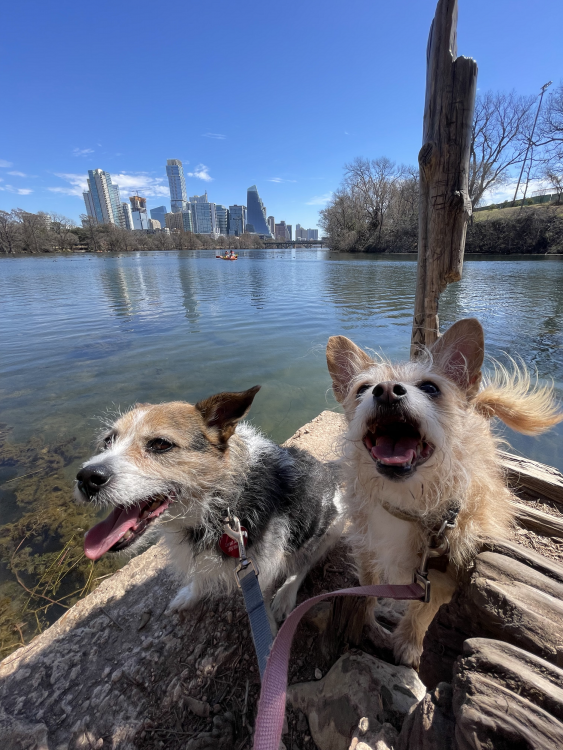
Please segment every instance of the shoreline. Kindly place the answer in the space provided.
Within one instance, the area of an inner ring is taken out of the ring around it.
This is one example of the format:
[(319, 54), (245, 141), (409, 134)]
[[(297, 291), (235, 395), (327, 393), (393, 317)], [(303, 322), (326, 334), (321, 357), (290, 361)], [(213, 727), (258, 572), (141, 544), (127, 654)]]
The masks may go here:
[[(199, 248), (195, 250), (172, 248), (164, 250), (157, 250), (152, 249), (137, 249), (129, 251), (106, 251), (72, 250), (35, 253), (0, 253), (0, 259), (7, 259), (63, 257), (87, 255), (100, 256), (123, 256), (141, 253), (202, 252), (216, 253), (218, 249), (204, 248)], [(382, 252), (345, 252), (323, 247), (307, 247), (295, 248), (274, 247), (270, 248), (241, 248), (237, 252), (244, 252), (294, 250), (324, 250), (331, 255), (338, 255), (358, 259), (363, 258), (376, 259), (403, 258), (411, 260), (418, 258), (418, 252), (400, 252), (396, 251)], [(563, 253), (510, 253), (470, 252), (464, 254), (464, 262), (476, 258), (528, 259), (537, 258), (563, 258)]]

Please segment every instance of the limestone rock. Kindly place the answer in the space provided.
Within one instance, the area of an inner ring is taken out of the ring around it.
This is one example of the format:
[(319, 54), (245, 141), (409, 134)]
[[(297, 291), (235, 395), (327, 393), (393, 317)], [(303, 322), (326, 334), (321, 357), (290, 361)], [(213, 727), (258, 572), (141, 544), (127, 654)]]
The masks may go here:
[(313, 739), (320, 750), (348, 750), (353, 733), (360, 720), (365, 718), (374, 734), (378, 732), (383, 722), (389, 722), (399, 727), (410, 709), (424, 696), (426, 691), (415, 671), (407, 667), (391, 665), (365, 653), (347, 653), (341, 657), (321, 680), (293, 685), (288, 689), (288, 704), (306, 714)]
[(452, 687), (447, 683), (439, 683), (435, 690), (426, 694), (421, 702), (413, 708), (405, 720), (397, 742), (395, 750), (454, 750), (455, 721), (452, 710)]
[(397, 730), (390, 723), (385, 723), (379, 726), (376, 732), (371, 730), (368, 717), (362, 717), (355, 731), (348, 750), (395, 750), (398, 736)]

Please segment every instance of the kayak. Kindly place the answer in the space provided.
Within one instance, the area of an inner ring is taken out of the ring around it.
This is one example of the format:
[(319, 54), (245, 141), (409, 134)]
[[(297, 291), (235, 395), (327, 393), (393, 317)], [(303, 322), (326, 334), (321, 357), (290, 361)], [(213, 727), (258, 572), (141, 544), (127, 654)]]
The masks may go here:
[(231, 257), (217, 256), (216, 255), (216, 259), (229, 260), (237, 260), (238, 258), (238, 256)]

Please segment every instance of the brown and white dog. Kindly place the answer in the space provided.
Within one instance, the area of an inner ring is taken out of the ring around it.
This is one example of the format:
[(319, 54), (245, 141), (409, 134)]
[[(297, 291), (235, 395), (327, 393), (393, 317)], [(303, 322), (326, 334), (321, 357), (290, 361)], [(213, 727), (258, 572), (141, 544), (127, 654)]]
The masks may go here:
[(344, 477), (347, 487), (344, 503), (351, 529), (349, 536), (361, 584), (368, 585), (386, 582), (395, 584), (410, 583), (431, 534), (452, 509), (458, 511), (457, 524), (449, 533), (450, 551), (446, 571), (430, 570), (431, 603), (411, 602), (392, 636), (395, 658), (406, 665), (418, 667), (425, 633), (440, 605), (450, 600), (458, 577), (485, 538), (505, 536), (513, 524), (512, 495), (505, 483), (497, 451), (500, 442), (491, 432), (490, 419), (496, 416), (517, 432), (536, 436), (563, 419), (563, 415), (556, 409), (551, 388), (531, 388), (528, 373), (516, 367), (512, 374), (499, 366), (490, 383), (481, 388), (481, 371), (484, 355), (483, 329), (476, 319), (465, 319), (452, 326), (425, 355), (414, 361), (396, 365), (384, 360), (376, 361), (343, 335), (329, 338), (326, 357), (335, 395), (343, 405), (349, 426), (343, 440)]
[(297, 592), (308, 571), (340, 538), (343, 522), (339, 488), (333, 467), (322, 463), (305, 450), (278, 446), (246, 422), (241, 424), (260, 386), (241, 392), (218, 393), (193, 405), (188, 403), (139, 404), (108, 426), (99, 439), (98, 452), (77, 474), (76, 499), (112, 509), (108, 516), (85, 534), (85, 554), (94, 561), (107, 553), (139, 551), (157, 531), (165, 536), (172, 562), (182, 575), (183, 585), (170, 608), (185, 611), (209, 595), (231, 593), (236, 587), (234, 572), (238, 560), (222, 546), (223, 522), (229, 513), (237, 516), (248, 535), (247, 554), (256, 562), (272, 629), (276, 629), (275, 620), (281, 620), (294, 608)]

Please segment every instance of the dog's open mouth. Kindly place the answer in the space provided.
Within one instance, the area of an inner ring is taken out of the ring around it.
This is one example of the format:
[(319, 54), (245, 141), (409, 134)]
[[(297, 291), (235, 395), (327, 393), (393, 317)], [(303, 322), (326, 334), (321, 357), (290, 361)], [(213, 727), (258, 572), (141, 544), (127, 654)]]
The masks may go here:
[(92, 560), (99, 560), (107, 551), (116, 552), (125, 549), (142, 536), (148, 526), (169, 507), (175, 499), (175, 493), (171, 492), (167, 495), (158, 495), (152, 496), (142, 501), (137, 505), (126, 507), (117, 507), (102, 521), (93, 527), (84, 536), (84, 549), (86, 557)]
[(375, 422), (364, 436), (363, 441), (372, 458), (376, 463), (378, 471), (384, 475), (397, 478), (405, 478), (414, 473), (416, 467), (426, 461), (433, 453), (434, 447), (423, 438), (416, 425), (405, 421)]

